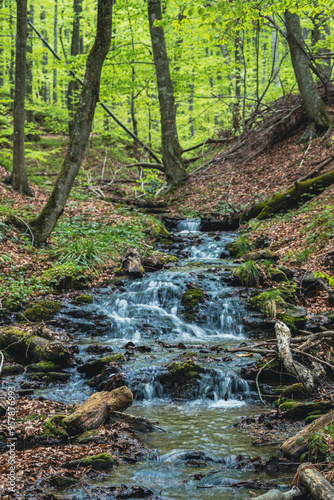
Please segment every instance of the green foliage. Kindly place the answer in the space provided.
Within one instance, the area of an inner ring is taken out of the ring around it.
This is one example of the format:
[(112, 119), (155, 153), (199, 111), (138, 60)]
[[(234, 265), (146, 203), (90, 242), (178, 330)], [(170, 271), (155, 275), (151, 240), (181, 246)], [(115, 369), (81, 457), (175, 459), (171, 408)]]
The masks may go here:
[(317, 271), (319, 272), (315, 272), (315, 277), (318, 278), (323, 278), (328, 280), (329, 287), (330, 286), (334, 286), (334, 276), (330, 276), (326, 273), (321, 272)]
[(330, 424), (324, 428), (322, 432), (316, 433), (310, 436), (308, 443), (308, 451), (301, 456), (301, 461), (308, 461), (317, 462), (325, 460), (325, 461), (329, 462), (334, 459), (334, 424)]
[(281, 295), (281, 289), (272, 289), (267, 291), (266, 291), (257, 296), (253, 297), (250, 301), (250, 303), (258, 307), (261, 311), (265, 313), (267, 317), (276, 319), (277, 311), (284, 306), (285, 302)]
[(253, 260), (249, 260), (243, 264), (233, 271), (233, 276), (240, 281), (243, 286), (259, 286), (260, 282), (261, 274), (261, 269), (257, 263)]
[(6, 276), (0, 276), (0, 302), (3, 308), (11, 310), (16, 310), (21, 306), (29, 299), (36, 294), (41, 295), (48, 293), (51, 288), (47, 285), (42, 283), (38, 276), (33, 276), (29, 278), (25, 277), (26, 272), (24, 271), (18, 273), (6, 274)]

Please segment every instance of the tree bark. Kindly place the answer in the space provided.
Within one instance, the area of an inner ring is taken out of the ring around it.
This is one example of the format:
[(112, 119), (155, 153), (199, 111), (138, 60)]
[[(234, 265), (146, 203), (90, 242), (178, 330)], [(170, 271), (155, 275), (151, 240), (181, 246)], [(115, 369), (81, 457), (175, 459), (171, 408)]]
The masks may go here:
[[(57, 54), (58, 48), (58, 0), (55, 0), (54, 7), (54, 50)], [(57, 87), (58, 84), (57, 79), (57, 68), (54, 68), (53, 73), (53, 104), (57, 104), (58, 100), (58, 96)]]
[[(29, 30), (30, 35), (30, 39), (27, 45), (27, 52), (26, 75), (26, 96), (29, 108), (26, 111), (26, 115), (27, 123), (35, 123), (34, 111), (33, 106), (33, 32), (31, 28)], [(29, 11), (29, 20), (34, 24), (34, 7), (31, 3)]]
[(302, 454), (306, 452), (308, 448), (308, 440), (310, 436), (316, 433), (320, 432), (328, 425), (332, 424), (334, 420), (334, 410), (324, 415), (305, 427), (295, 435), (286, 440), (281, 446), (280, 449), (283, 455), (293, 460), (298, 460)]
[(17, 0), (17, 23), (16, 46), (15, 88), (14, 105), (14, 113), (13, 111), (14, 125), (13, 156), (13, 168), (11, 176), (12, 188), (27, 196), (34, 196), (28, 184), (25, 162), (24, 141), (25, 143), (25, 111), (26, 71), (27, 26), (27, 0)]
[[(42, 66), (43, 82), (41, 86), (41, 94), (43, 99), (45, 103), (50, 103), (50, 91), (49, 74), (49, 70), (48, 66), (49, 62), (49, 58), (47, 50), (44, 50), (42, 61)], [(42, 5), (41, 10), (40, 19), (42, 23), (42, 27), (46, 25), (46, 18), (45, 7)], [(47, 29), (44, 27), (42, 30), (42, 34), (46, 41), (48, 41), (48, 36)]]
[[(74, 0), (73, 5), (73, 10), (74, 14), (73, 21), (72, 33), (71, 48), (71, 56), (74, 57), (80, 54), (80, 22), (82, 10), (82, 0)], [(69, 133), (70, 137), (73, 131), (75, 115), (77, 105), (76, 104), (76, 99), (79, 92), (80, 86), (79, 82), (75, 79), (71, 79), (68, 86), (68, 100), (69, 122)]]
[(286, 10), (284, 16), (287, 36), (293, 68), (303, 102), (309, 121), (308, 126), (301, 140), (306, 141), (311, 139), (333, 125), (333, 123), (324, 103), (319, 95), (310, 70), (308, 57), (307, 56), (305, 43), (302, 35), (302, 31), (298, 14)]
[(133, 403), (133, 396), (131, 391), (127, 387), (123, 386), (109, 392), (105, 391), (95, 393), (84, 403), (77, 408), (74, 413), (66, 417), (63, 422), (70, 429), (72, 433), (78, 434), (93, 429), (99, 428), (113, 412), (121, 412), (128, 408)]
[(173, 84), (171, 79), (165, 37), (163, 28), (154, 25), (155, 21), (162, 19), (161, 0), (148, 0), (148, 12), (151, 38), (155, 67), (157, 82), (160, 107), (161, 123), (162, 158), (168, 187), (173, 187), (182, 184), (188, 176), (182, 158), (182, 149), (179, 143), (176, 121), (176, 111), (174, 99)]
[(62, 168), (57, 178), (52, 192), (46, 204), (38, 217), (30, 222), (30, 226), (35, 238), (35, 244), (38, 245), (45, 243), (55, 226), (59, 217), (62, 213), (77, 174), (80, 168), (84, 153), (90, 134), (94, 116), (96, 105), (99, 99), (100, 80), (103, 64), (109, 50), (111, 39), (112, 13), (113, 0), (98, 0), (98, 8), (97, 31), (95, 41), (87, 60), (85, 76), (77, 112), (74, 123), (74, 127), (69, 146)]
[(321, 473), (312, 466), (310, 463), (308, 468), (307, 465), (301, 465), (297, 471), (297, 476), (299, 472), (300, 481), (310, 492), (313, 499), (318, 500), (334, 500), (334, 489)]
[(275, 330), (277, 339), (278, 357), (282, 362), (285, 369), (287, 373), (296, 377), (300, 380), (308, 391), (313, 392), (314, 390), (314, 377), (311, 371), (299, 363), (293, 360), (293, 359), (290, 347), (291, 335), (290, 329), (281, 321), (277, 321), (275, 326)]

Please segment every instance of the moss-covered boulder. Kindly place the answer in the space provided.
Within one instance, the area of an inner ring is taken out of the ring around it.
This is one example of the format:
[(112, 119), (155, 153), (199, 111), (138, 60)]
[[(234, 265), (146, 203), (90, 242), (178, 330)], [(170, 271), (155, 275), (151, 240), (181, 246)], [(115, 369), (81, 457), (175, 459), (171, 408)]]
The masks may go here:
[(95, 455), (78, 460), (76, 460), (66, 463), (67, 467), (91, 467), (95, 470), (99, 471), (104, 470), (110, 470), (117, 464), (111, 455), (107, 453), (100, 453), (102, 454)]
[(95, 442), (98, 440), (99, 432), (100, 432), (99, 429), (92, 429), (94, 430), (90, 430), (83, 433), (77, 438), (74, 440), (79, 444), (86, 444), (91, 442)]
[(299, 330), (304, 328), (307, 320), (307, 309), (303, 307), (293, 306), (287, 309), (283, 312), (278, 314), (278, 318), (287, 325), (290, 329), (292, 333), (297, 333)]
[(286, 412), (288, 418), (295, 420), (303, 420), (310, 415), (322, 415), (328, 412), (332, 407), (332, 403), (329, 401), (316, 402), (304, 403), (300, 403), (293, 401), (287, 401), (279, 405), (279, 409)]
[(46, 339), (46, 338), (31, 334), (14, 327), (0, 329), (0, 349), (5, 350), (17, 362), (25, 365), (42, 361), (51, 361), (57, 365), (64, 367), (69, 366), (72, 356), (70, 352), (59, 342)]
[(308, 398), (308, 394), (304, 387), (302, 383), (297, 383), (286, 387), (280, 392), (280, 396), (281, 398), (290, 399), (296, 401), (303, 400)]
[(50, 479), (50, 484), (52, 487), (59, 488), (68, 488), (75, 485), (78, 481), (78, 480), (71, 476), (65, 475), (61, 475), (63, 476), (54, 477)]
[(175, 255), (167, 254), (165, 255), (161, 255), (160, 258), (161, 261), (164, 265), (172, 263), (176, 263), (180, 260)]
[(278, 260), (278, 256), (275, 252), (271, 251), (268, 249), (261, 249), (257, 250), (253, 250), (244, 254), (241, 259), (245, 261), (251, 260), (255, 261), (264, 260), (271, 260), (276, 261)]
[(268, 278), (278, 283), (283, 282), (288, 282), (289, 280), (285, 273), (281, 269), (273, 267), (270, 267), (266, 272)]
[(200, 373), (206, 371), (202, 367), (191, 360), (184, 362), (177, 362), (172, 364), (168, 367), (168, 371), (172, 374), (173, 378), (178, 381), (179, 384), (184, 384), (195, 378), (199, 378)]
[(62, 306), (60, 302), (52, 300), (43, 300), (30, 304), (23, 314), (22, 314), (20, 318), (23, 322), (26, 319), (32, 322), (38, 322), (50, 320), (61, 310)]
[(237, 285), (248, 286), (252, 287), (259, 286), (262, 281), (262, 274), (261, 269), (257, 263), (253, 260), (249, 260), (235, 269), (234, 268), (233, 275), (233, 282)]
[(90, 295), (86, 294), (82, 294), (78, 296), (71, 302), (71, 304), (76, 305), (85, 305), (93, 303), (93, 297)]
[(7, 365), (2, 368), (1, 376), (11, 376), (19, 374), (23, 372), (24, 370), (24, 368), (22, 366), (18, 365)]
[(56, 265), (49, 269), (44, 272), (41, 279), (43, 284), (46, 284), (60, 291), (63, 290), (82, 290), (86, 286), (88, 278), (84, 274), (83, 269), (75, 264), (67, 263), (62, 264)]
[(50, 439), (59, 439), (63, 440), (68, 438), (68, 433), (66, 429), (66, 426), (63, 421), (66, 415), (55, 415), (46, 421), (43, 427), (42, 437)]
[(89, 378), (93, 377), (97, 375), (110, 363), (120, 363), (125, 362), (125, 356), (119, 352), (118, 354), (108, 355), (100, 359), (89, 360), (82, 365), (78, 366), (77, 370), (79, 373), (83, 373)]
[(198, 288), (193, 288), (186, 290), (183, 294), (181, 299), (181, 303), (184, 308), (184, 314), (187, 321), (193, 321), (196, 317), (199, 311), (200, 304), (204, 302), (204, 291)]
[(27, 366), (27, 371), (30, 372), (41, 372), (45, 373), (52, 372), (56, 372), (61, 371), (62, 368), (58, 365), (51, 361), (42, 361), (38, 363), (34, 363)]

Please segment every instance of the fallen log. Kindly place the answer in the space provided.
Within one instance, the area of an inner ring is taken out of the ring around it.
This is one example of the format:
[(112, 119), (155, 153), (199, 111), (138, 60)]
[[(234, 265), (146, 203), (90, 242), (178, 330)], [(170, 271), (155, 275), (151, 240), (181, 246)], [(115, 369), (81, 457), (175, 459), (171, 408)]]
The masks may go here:
[(123, 411), (132, 405), (133, 399), (132, 393), (127, 387), (123, 386), (108, 392), (104, 391), (95, 393), (84, 403), (77, 408), (75, 410), (72, 414), (66, 417), (63, 421), (67, 428), (71, 434), (80, 434), (88, 430), (99, 428), (106, 420), (112, 412), (119, 411)]
[(328, 187), (334, 183), (334, 170), (333, 170), (320, 176), (304, 181), (298, 182), (292, 187), (280, 193), (275, 194), (267, 200), (256, 205), (243, 215), (242, 219), (247, 221), (253, 218), (257, 218), (259, 220), (263, 220), (271, 217), (279, 212), (288, 210), (297, 206), (302, 202), (307, 202), (310, 196), (315, 196), (321, 193)]
[(314, 500), (334, 500), (334, 489), (321, 473), (311, 464), (306, 464), (300, 466), (297, 471), (296, 477), (298, 482), (301, 482), (310, 492)]
[(287, 373), (296, 377), (302, 382), (305, 388), (313, 393), (315, 384), (314, 381), (314, 376), (312, 371), (295, 361), (293, 359), (290, 347), (291, 335), (290, 329), (281, 321), (277, 321), (275, 325), (275, 329), (277, 341), (278, 355), (279, 358), (282, 362), (285, 369)]
[(254, 500), (296, 500), (300, 499), (301, 500), (305, 498), (306, 489), (295, 486), (293, 486), (289, 491), (285, 492), (275, 489), (271, 490), (264, 494), (259, 496), (254, 497)]
[(308, 440), (310, 436), (314, 434), (322, 431), (326, 426), (331, 424), (334, 420), (334, 410), (324, 415), (313, 422), (304, 428), (295, 435), (286, 440), (281, 446), (280, 449), (284, 456), (294, 460), (298, 460), (304, 452), (305, 453), (308, 449)]

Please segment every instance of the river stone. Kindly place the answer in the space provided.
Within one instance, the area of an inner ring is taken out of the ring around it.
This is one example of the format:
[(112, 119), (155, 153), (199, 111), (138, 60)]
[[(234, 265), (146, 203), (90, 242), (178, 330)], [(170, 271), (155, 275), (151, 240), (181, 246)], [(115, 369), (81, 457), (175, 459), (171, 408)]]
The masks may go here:
[(75, 467), (91, 467), (95, 470), (111, 470), (116, 463), (112, 456), (108, 453), (103, 453), (91, 456), (86, 458), (70, 461), (64, 465), (70, 468)]
[(297, 331), (304, 328), (307, 320), (307, 310), (305, 307), (295, 306), (290, 306), (287, 310), (283, 312), (278, 314), (278, 318), (289, 327), (292, 333), (297, 333)]
[(267, 249), (263, 249), (261, 250), (256, 250), (248, 252), (241, 257), (241, 260), (243, 261), (254, 260), (252, 261), (265, 260), (272, 260), (277, 261), (279, 257), (276, 253), (271, 251)]
[(23, 321), (28, 320), (32, 322), (37, 322), (46, 321), (52, 319), (55, 315), (57, 313), (61, 310), (62, 306), (60, 302), (52, 300), (42, 300), (30, 304), (23, 314), (19, 317)]
[(140, 253), (136, 248), (132, 248), (127, 251), (122, 259), (120, 268), (117, 270), (117, 274), (126, 274), (132, 277), (141, 277), (144, 273), (144, 269), (142, 265)]

